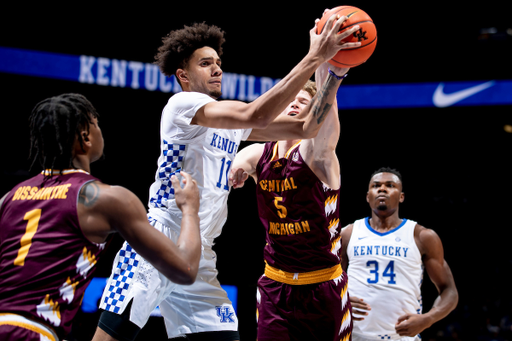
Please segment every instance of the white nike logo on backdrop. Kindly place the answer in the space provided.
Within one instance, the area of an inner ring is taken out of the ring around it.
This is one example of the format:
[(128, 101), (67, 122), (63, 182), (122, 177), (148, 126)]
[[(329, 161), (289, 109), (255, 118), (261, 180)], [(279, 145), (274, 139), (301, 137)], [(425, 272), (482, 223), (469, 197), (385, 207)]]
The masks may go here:
[(436, 107), (447, 107), (457, 103), (482, 91), (494, 85), (495, 81), (490, 81), (485, 83), (465, 89), (461, 90), (448, 94), (444, 93), (444, 83), (440, 83), (436, 89), (433, 96), (433, 102)]

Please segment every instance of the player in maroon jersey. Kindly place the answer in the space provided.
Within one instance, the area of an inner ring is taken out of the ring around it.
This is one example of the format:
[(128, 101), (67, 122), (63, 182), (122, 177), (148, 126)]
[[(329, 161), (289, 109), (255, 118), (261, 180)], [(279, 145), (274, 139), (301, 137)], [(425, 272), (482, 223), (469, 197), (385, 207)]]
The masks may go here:
[[(318, 97), (326, 97), (329, 106), (322, 110), (318, 120), (325, 120), (316, 137), (304, 140), (292, 140), (250, 145), (239, 152), (235, 159), (231, 176), (234, 187), (241, 187), (249, 174), (256, 182), (256, 190), (260, 220), (266, 230), (267, 243), (264, 249), (265, 272), (258, 282), (257, 302), (258, 316), (257, 340), (350, 340), (352, 325), (351, 308), (347, 292), (347, 277), (340, 265), (341, 240), (338, 204), (340, 188), (340, 169), (335, 150), (339, 138), (340, 128), (337, 112), (336, 93), (342, 79), (348, 70), (325, 65), (316, 72), (316, 81), (323, 85), (316, 95), (309, 82), (281, 115), (293, 116), (298, 115)], [(276, 140), (280, 134), (276, 130)]]
[[(58, 340), (70, 332), (74, 317), (80, 305), (84, 292), (94, 273), (96, 263), (101, 257), (111, 233), (118, 232), (139, 253), (172, 281), (184, 284), (193, 284), (197, 273), (201, 245), (199, 233), (199, 192), (196, 184), (190, 175), (183, 173), (183, 190), (175, 176), (172, 180), (178, 206), (183, 211), (182, 232), (176, 245), (148, 223), (145, 207), (134, 194), (125, 188), (104, 184), (90, 174), (90, 164), (103, 156), (103, 139), (96, 110), (84, 96), (77, 94), (65, 94), (38, 102), (30, 117), (32, 163), (39, 162), (44, 170), (39, 174), (17, 185), (0, 200), (0, 339), (5, 341), (14, 340)], [(130, 267), (138, 260), (126, 254), (125, 275), (130, 276)]]

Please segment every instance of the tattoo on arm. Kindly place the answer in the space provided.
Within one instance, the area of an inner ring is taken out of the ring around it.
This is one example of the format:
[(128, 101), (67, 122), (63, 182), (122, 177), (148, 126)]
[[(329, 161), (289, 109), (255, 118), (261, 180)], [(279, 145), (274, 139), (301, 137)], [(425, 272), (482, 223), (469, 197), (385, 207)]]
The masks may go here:
[(84, 206), (89, 207), (95, 204), (95, 203), (99, 197), (100, 193), (100, 187), (94, 182), (89, 182), (83, 186), (80, 192), (78, 202), (81, 204), (86, 205)]
[(321, 124), (324, 120), (330, 110), (332, 106), (332, 103), (325, 103), (327, 98), (331, 92), (336, 90), (337, 86), (337, 80), (329, 74), (327, 79), (322, 88), (318, 91), (316, 96), (312, 105), (313, 116), (316, 118), (317, 124)]

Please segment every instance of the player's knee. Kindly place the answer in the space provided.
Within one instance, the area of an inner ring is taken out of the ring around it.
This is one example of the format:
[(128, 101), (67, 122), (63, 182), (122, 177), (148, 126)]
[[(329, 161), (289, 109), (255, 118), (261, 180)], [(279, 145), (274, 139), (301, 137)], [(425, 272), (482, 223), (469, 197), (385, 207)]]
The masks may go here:
[[(133, 341), (137, 336), (141, 328), (129, 320), (130, 310), (132, 301), (131, 301), (122, 314), (118, 314), (107, 311), (103, 311), (98, 322), (98, 329), (93, 340), (94, 341)], [(105, 338), (95, 338), (98, 333), (98, 337), (102, 336)]]

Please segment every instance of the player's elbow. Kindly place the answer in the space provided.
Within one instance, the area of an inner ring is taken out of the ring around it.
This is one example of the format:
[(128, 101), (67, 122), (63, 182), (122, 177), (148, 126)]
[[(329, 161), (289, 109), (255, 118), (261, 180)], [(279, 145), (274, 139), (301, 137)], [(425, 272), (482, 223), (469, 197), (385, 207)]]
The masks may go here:
[(316, 119), (309, 117), (304, 117), (299, 121), (300, 127), (301, 125), (302, 134), (304, 135), (303, 139), (309, 139), (316, 138), (322, 126), (321, 122), (320, 122)]
[(298, 119), (293, 122), (287, 123), (286, 130), (279, 132), (283, 135), (282, 139), (301, 139), (303, 140), (316, 138), (320, 129), (310, 124), (309, 125), (307, 121)]
[(196, 278), (196, 275), (193, 276), (189, 274), (186, 275), (179, 278), (181, 279), (174, 281), (174, 282), (181, 285), (191, 285), (195, 282)]
[(250, 127), (256, 129), (266, 129), (272, 122), (275, 117), (270, 115), (265, 109), (260, 107), (257, 102), (252, 102), (246, 106), (244, 111), (245, 119)]
[(166, 275), (172, 282), (182, 285), (190, 285), (194, 283), (196, 279), (198, 271), (198, 268), (190, 265), (188, 265), (183, 269), (178, 270), (180, 271), (175, 271)]
[(184, 285), (192, 285), (195, 281), (196, 277), (194, 276), (195, 277), (190, 277), (186, 279), (186, 280), (179, 284)]
[(455, 286), (453, 286), (452, 293), (452, 310), (454, 310), (458, 304), (459, 300), (459, 296), (458, 291)]
[(269, 117), (264, 115), (260, 115), (256, 113), (254, 113), (249, 115), (248, 120), (250, 124), (250, 126), (254, 129), (261, 129), (261, 130), (265, 129), (269, 126), (272, 121)]
[(197, 277), (198, 269), (197, 267), (192, 268), (194, 269), (189, 269), (184, 275), (182, 285), (191, 285), (195, 282)]
[(316, 138), (318, 134), (319, 130), (320, 129), (305, 129), (304, 132), (304, 137), (301, 138), (305, 139), (309, 139)]

